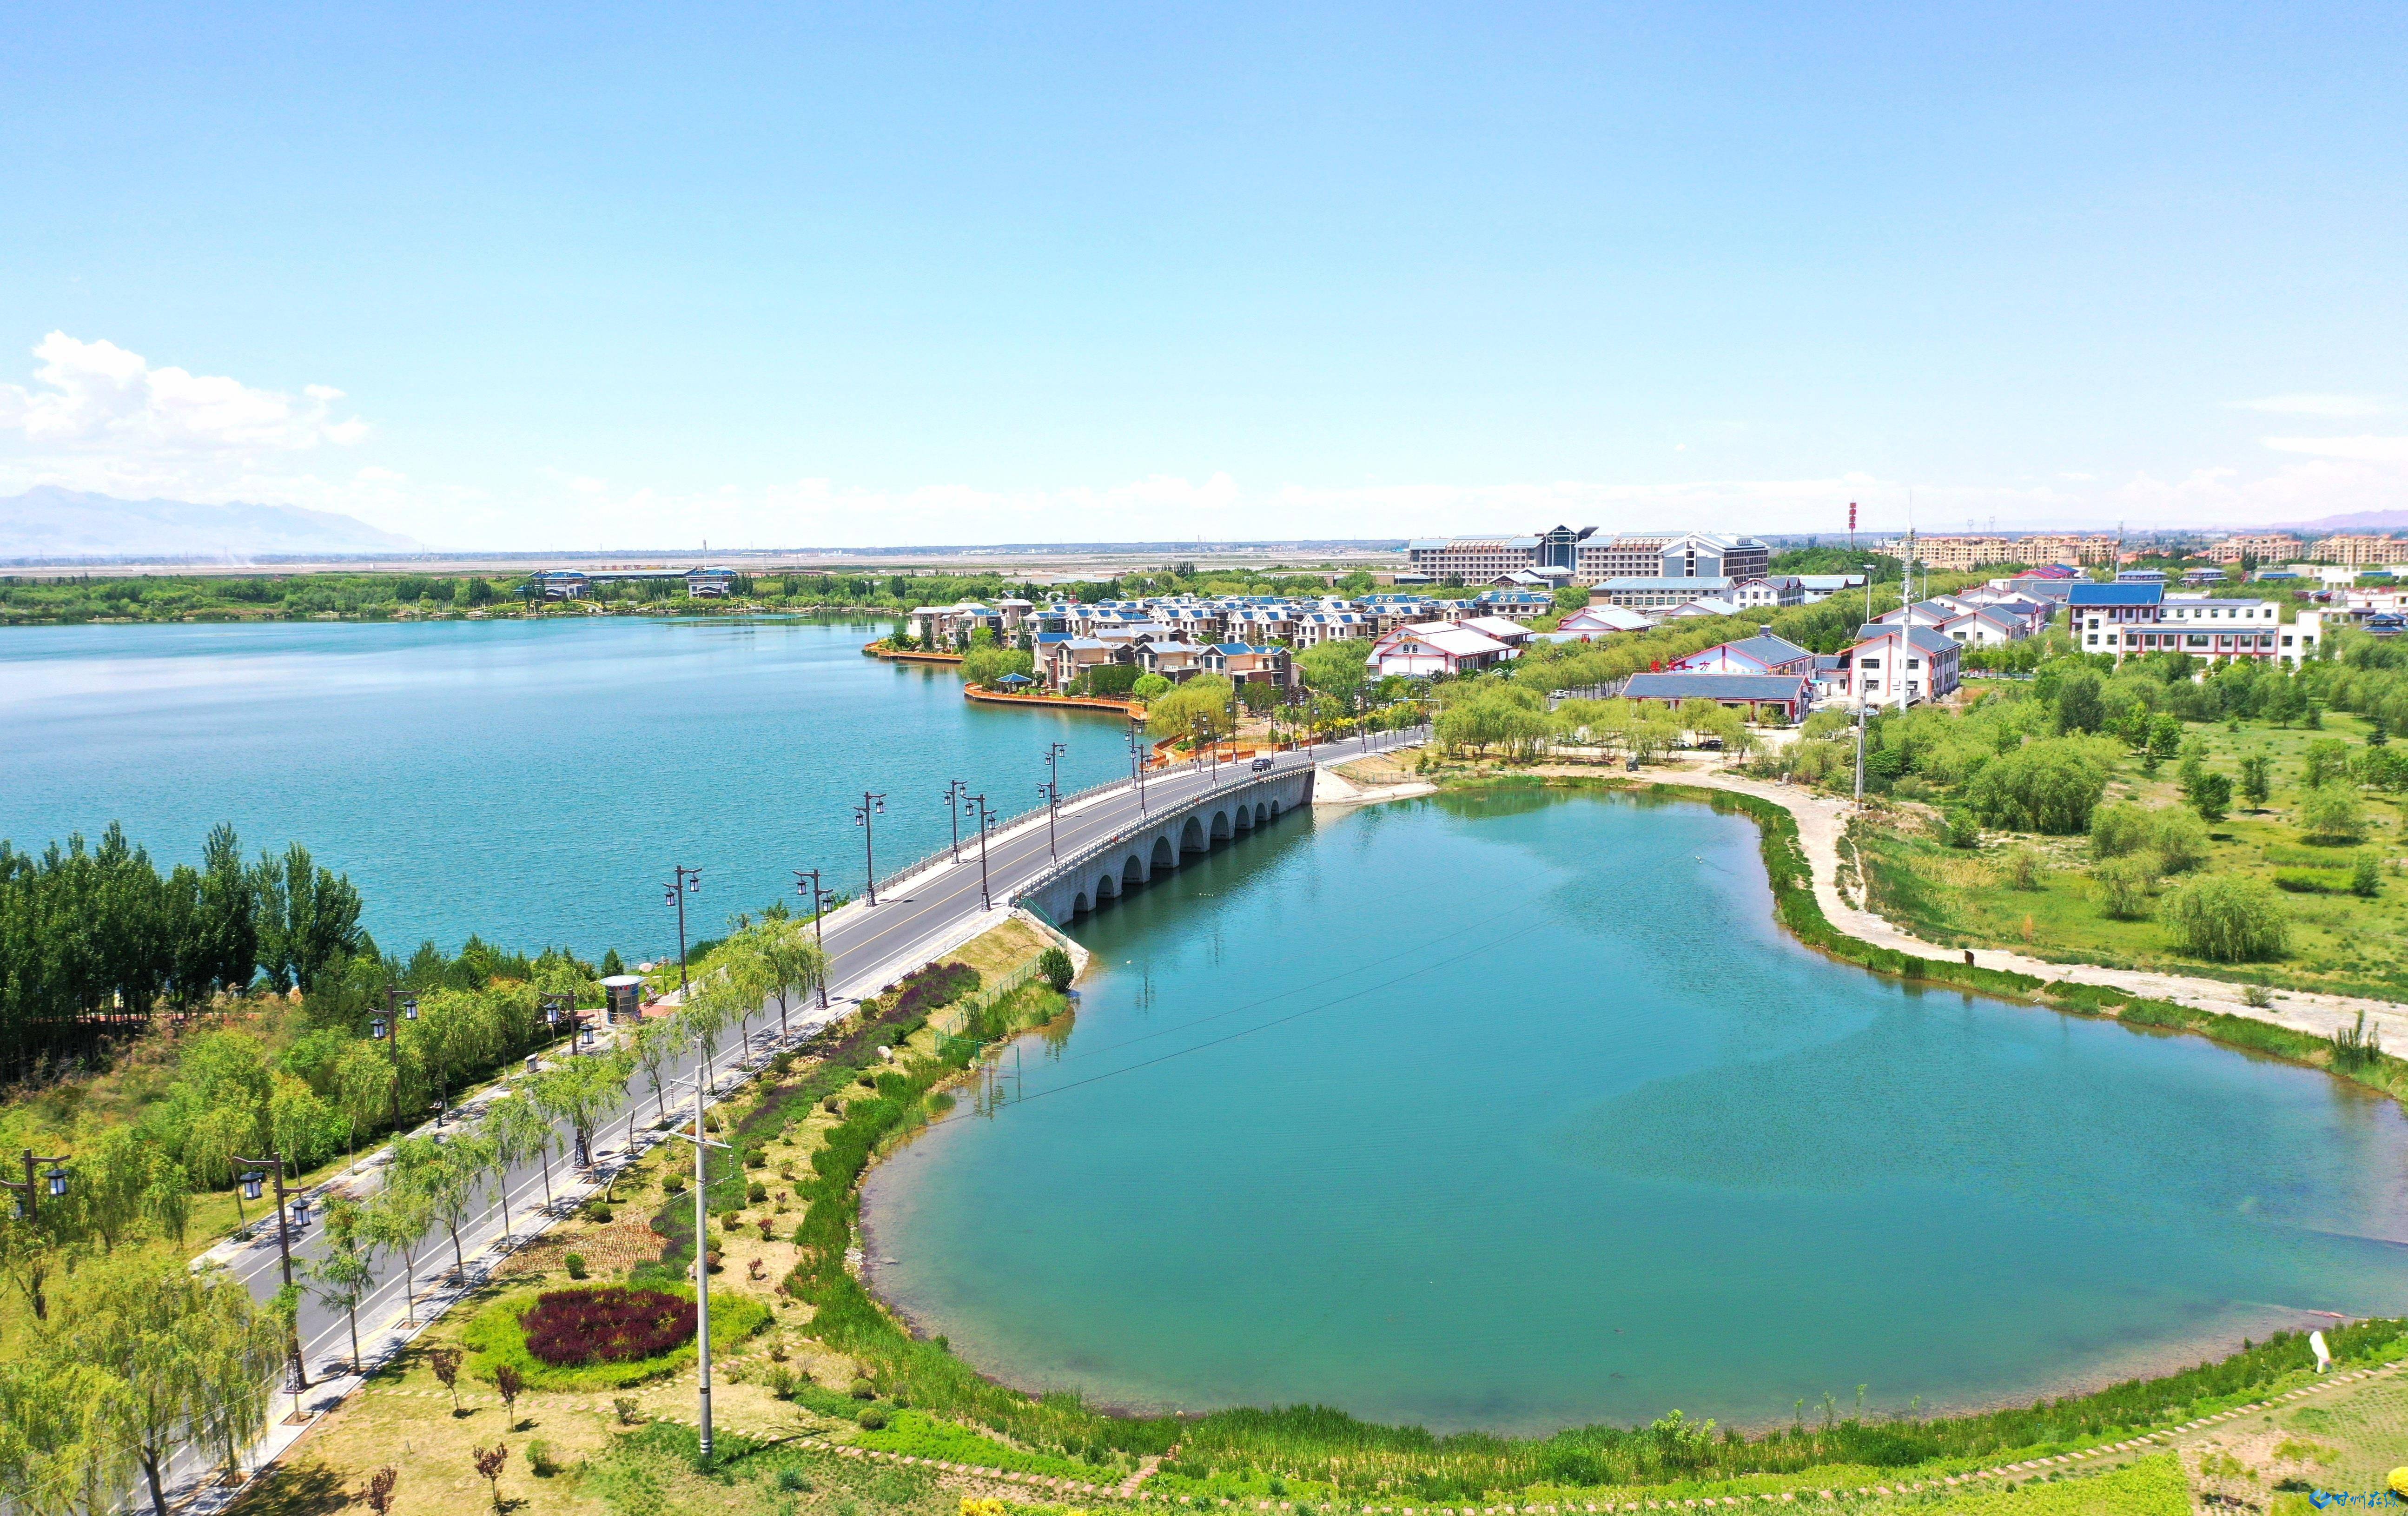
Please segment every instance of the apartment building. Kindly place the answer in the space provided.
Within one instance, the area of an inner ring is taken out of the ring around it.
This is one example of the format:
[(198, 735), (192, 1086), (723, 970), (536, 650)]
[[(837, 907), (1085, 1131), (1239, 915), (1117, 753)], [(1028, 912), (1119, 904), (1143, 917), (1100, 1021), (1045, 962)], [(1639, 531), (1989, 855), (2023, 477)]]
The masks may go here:
[(2115, 564), (2119, 549), (2117, 538), (2110, 536), (2069, 534), (2058, 535), (2034, 534), (2017, 539), (2017, 561), (2034, 565), (2057, 564), (2089, 565), (2112, 565)]
[(2212, 561), (2223, 565), (2238, 564), (2245, 558), (2259, 564), (2280, 564), (2300, 555), (2303, 547), (2298, 538), (2286, 535), (2236, 535), (2212, 546), (2207, 554)]
[(2408, 539), (2387, 535), (2338, 535), (2316, 541), (2311, 554), (2316, 562), (2355, 568), (2372, 568), (2408, 560)]
[(1926, 565), (1941, 572), (1966, 572), (1993, 565), (2024, 562), (2025, 550), (2016, 540), (1996, 536), (1937, 536), (1916, 537), (1917, 557)]

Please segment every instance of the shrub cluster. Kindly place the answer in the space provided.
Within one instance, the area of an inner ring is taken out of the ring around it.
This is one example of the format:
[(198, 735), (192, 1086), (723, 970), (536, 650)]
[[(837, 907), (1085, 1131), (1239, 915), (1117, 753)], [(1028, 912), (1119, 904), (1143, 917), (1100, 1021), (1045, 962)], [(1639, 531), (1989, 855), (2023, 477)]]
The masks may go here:
[(980, 983), (979, 971), (968, 965), (955, 962), (918, 969), (904, 979), (892, 1004), (892, 1011), (904, 1016), (920, 1015), (945, 1008), (976, 990)]
[(545, 1293), (522, 1320), (529, 1353), (555, 1368), (652, 1357), (686, 1343), (696, 1332), (695, 1304), (657, 1291), (607, 1287), (598, 1289)]

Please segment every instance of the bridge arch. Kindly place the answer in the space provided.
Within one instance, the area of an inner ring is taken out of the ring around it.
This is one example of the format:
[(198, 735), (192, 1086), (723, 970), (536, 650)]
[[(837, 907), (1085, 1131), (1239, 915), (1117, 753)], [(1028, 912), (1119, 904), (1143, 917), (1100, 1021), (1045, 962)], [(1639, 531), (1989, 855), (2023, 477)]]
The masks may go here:
[(1012, 898), (1060, 922), (1102, 908), (1104, 901), (1117, 900), (1164, 869), (1182, 866), (1189, 854), (1206, 854), (1218, 845), (1254, 832), (1286, 812), (1309, 802), (1315, 771), (1300, 767), (1240, 780), (1177, 806), (1159, 810), (1088, 851), (1064, 860), (1014, 892)]

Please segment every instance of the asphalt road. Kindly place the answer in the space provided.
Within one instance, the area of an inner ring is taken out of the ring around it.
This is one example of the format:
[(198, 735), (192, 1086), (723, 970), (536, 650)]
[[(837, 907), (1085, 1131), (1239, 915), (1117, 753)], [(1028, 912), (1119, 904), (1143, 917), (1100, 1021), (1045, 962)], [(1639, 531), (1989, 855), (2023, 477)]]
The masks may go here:
[[(824, 924), (833, 1003), (823, 1012), (814, 994), (789, 1008), (783, 1036), (774, 1002), (748, 1019), (717, 1052), (713, 1088), (726, 1092), (777, 1051), (849, 1013), (855, 1001), (931, 957), (970, 918), (984, 910), (976, 842), (965, 842), (961, 864), (945, 863), (881, 892), (876, 908), (860, 899), (829, 915)], [(1064, 808), (1056, 821), (1051, 848), (1043, 811), (990, 836), (986, 851), (986, 897), (1001, 908), (1013, 890), (1041, 876), (1051, 864), (1229, 782), (1253, 777), (1242, 764), (1157, 771), (1147, 776), (1143, 809), (1133, 788), (1125, 785)], [(594, 1155), (605, 1166), (624, 1162), (640, 1129), (658, 1118), (650, 1082), (639, 1071), (625, 1102), (596, 1128)], [(349, 1359), (350, 1340), (343, 1313), (305, 1295), (299, 1323), (312, 1380)], [(510, 1232), (520, 1237), (548, 1223), (544, 1166), (530, 1163), (511, 1172), (503, 1186)], [(270, 1298), (282, 1282), (273, 1221), (238, 1250), (229, 1267), (258, 1297)], [(364, 1327), (402, 1314), (403, 1266), (398, 1258), (380, 1258), (377, 1286), (357, 1310)], [(483, 1212), (460, 1229), (460, 1247), (471, 1261), (503, 1234), (504, 1209), (489, 1187)], [(417, 1251), (419, 1293), (429, 1278), (453, 1269), (452, 1242), (439, 1226)], [(1351, 740), (1277, 757), (1274, 767), (1283, 772), (1359, 754), (1365, 744)], [(293, 1238), (296, 1278), (306, 1261), (322, 1253), (321, 1206)], [(331, 1186), (364, 1194), (373, 1189), (380, 1153)], [(1417, 733), (1373, 735), (1369, 751), (1412, 745)], [(677, 1060), (672, 1077), (689, 1081), (700, 1060), (691, 1051)], [(557, 1151), (550, 1162), (554, 1190), (572, 1170)], [(474, 1122), (473, 1105), (450, 1120), (451, 1130)]]

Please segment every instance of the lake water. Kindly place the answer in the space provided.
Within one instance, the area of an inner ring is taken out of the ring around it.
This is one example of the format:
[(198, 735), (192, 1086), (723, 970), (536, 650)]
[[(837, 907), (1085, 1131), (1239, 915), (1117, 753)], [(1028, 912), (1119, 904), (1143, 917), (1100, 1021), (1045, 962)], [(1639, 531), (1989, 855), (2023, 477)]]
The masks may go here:
[(25, 849), (119, 822), (163, 864), (196, 859), (208, 828), (230, 821), (252, 853), (297, 840), (361, 887), (379, 944), (405, 954), (424, 937), (454, 949), (470, 932), (529, 952), (554, 942), (593, 957), (615, 946), (628, 961), (675, 951), (675, 923), (659, 886), (676, 862), (706, 870), (694, 936), (718, 935), (728, 914), (792, 895), (791, 868), (823, 868), (826, 885), (858, 894), (864, 872), (862, 836), (851, 814), (865, 788), (888, 794), (874, 841), (882, 875), (947, 841), (946, 781), (962, 777), (1008, 814), (1036, 805), (1047, 743), (1061, 740), (1064, 793), (1126, 772), (1126, 742), (1117, 718), (972, 706), (953, 673), (880, 663), (858, 652), (885, 624), (614, 618), (573, 621), (22, 628), (0, 636), (0, 836)]
[(879, 1289), (971, 1363), (1021, 1385), (1078, 1388), (1104, 1404), (1153, 1409), (1323, 1402), (1375, 1420), (1527, 1432), (1591, 1421), (1642, 1422), (1673, 1408), (1748, 1424), (1788, 1421), (1799, 1399), (1905, 1410), (2011, 1401), (2190, 1361), (2320, 1309), (2355, 1314), (2408, 1310), (2402, 1212), (2408, 1138), (2399, 1108), (2318, 1075), (2186, 1038), (1881, 980), (1806, 952), (1774, 928), (1752, 822), (1704, 808), (1560, 793), (1432, 800), (1286, 820), (1078, 923), (1098, 963), (1072, 1027), (1008, 1051), (995, 1090), (876, 1170), (867, 1202)]

